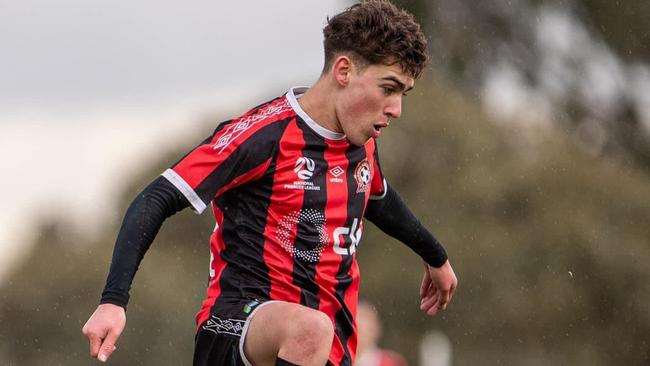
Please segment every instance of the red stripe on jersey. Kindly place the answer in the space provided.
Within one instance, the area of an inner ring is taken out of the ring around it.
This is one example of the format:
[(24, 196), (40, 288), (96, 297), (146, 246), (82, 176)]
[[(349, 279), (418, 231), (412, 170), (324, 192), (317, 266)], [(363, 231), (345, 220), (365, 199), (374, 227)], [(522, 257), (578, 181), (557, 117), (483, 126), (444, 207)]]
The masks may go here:
[[(286, 179), (280, 176), (282, 172), (289, 172), (293, 173), (293, 169), (286, 169), (285, 164), (293, 165), (298, 158), (302, 156), (301, 152), (305, 144), (302, 130), (298, 128), (296, 119), (293, 119), (288, 125), (280, 139), (279, 154), (277, 161), (276, 171), (268, 212), (273, 214), (268, 215), (264, 233), (264, 260), (269, 269), (270, 289), (270, 298), (289, 302), (300, 303), (300, 287), (293, 285), (293, 259), (288, 250), (281, 247), (283, 245), (292, 246), (298, 226), (291, 220), (296, 218), (301, 213), (290, 210), (303, 206), (304, 192), (300, 193), (286, 189), (283, 185), (278, 183)], [(283, 236), (292, 240), (282, 243), (276, 238), (280, 230), (290, 231)]]
[(213, 204), (213, 210), (216, 221), (216, 226), (215, 230), (211, 236), (210, 245), (211, 260), (210, 267), (210, 272), (214, 271), (215, 275), (211, 277), (207, 289), (207, 295), (199, 311), (196, 315), (197, 327), (197, 332), (200, 325), (210, 317), (210, 310), (216, 300), (219, 296), (221, 292), (220, 282), (221, 276), (226, 266), (226, 264), (221, 257), (221, 253), (225, 250), (225, 244), (223, 240), (222, 233), (223, 213), (217, 206)]
[[(327, 141), (328, 147), (324, 152), (324, 158), (328, 165), (326, 176), (327, 205), (325, 209), (325, 215), (328, 227), (340, 227), (345, 226), (347, 214), (348, 190), (345, 174), (348, 168), (349, 163), (346, 158), (345, 151), (349, 145)], [(330, 291), (320, 291), (318, 295), (320, 302), (319, 309), (330, 317), (333, 323), (335, 322), (335, 314), (342, 308), (334, 293), (338, 281), (336, 277), (343, 257), (332, 250), (325, 250), (322, 254), (319, 262), (316, 267), (316, 280), (321, 289), (330, 289)], [(343, 358), (344, 350), (339, 337), (334, 337), (329, 360), (335, 365)]]
[(216, 169), (245, 141), (263, 127), (294, 114), (285, 96), (274, 102), (262, 107), (254, 113), (247, 114), (234, 120), (214, 135), (210, 143), (199, 146), (189, 154), (173, 168), (176, 173), (181, 176), (193, 190), (200, 184)]

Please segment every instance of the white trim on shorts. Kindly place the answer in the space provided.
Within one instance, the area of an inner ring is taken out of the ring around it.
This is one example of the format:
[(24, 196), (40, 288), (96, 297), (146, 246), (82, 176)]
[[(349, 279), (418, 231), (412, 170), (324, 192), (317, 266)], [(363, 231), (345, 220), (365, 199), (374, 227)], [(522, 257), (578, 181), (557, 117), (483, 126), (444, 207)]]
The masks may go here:
[(270, 300), (259, 304), (247, 318), (245, 322), (239, 342), (239, 349), (240, 355), (243, 361), (246, 366), (253, 366), (251, 362), (246, 358), (244, 351), (244, 344), (248, 329), (253, 318), (257, 311), (263, 307), (269, 304), (274, 303), (284, 302), (285, 301), (274, 300)]

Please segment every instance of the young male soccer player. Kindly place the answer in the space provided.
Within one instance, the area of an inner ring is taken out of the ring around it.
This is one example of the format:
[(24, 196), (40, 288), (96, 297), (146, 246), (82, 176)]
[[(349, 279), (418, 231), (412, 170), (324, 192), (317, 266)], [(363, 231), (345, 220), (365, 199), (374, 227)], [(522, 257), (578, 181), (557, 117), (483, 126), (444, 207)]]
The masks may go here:
[(426, 263), (421, 289), (421, 309), (431, 316), (446, 308), (458, 283), (443, 248), (412, 214), (381, 174), (375, 141), (391, 120), (400, 116), (403, 94), (412, 88), (426, 61), (426, 40), (413, 16), (385, 1), (364, 1), (329, 19), (324, 31), (325, 65), (321, 76), (311, 88), (293, 88), (285, 95), (258, 106), (237, 118), (220, 124), (213, 134), (147, 187), (129, 207), (116, 242), (111, 267), (100, 304), (82, 330), (90, 340), (91, 355), (105, 361), (112, 352), (126, 322), (125, 311), (131, 282), (142, 258), (165, 219), (188, 206), (199, 213), (211, 206), (218, 224), (210, 239), (210, 279), (205, 300), (198, 314), (194, 365), (352, 365), (356, 348), (356, 312), (359, 274), (355, 252), (361, 238), (364, 217), (414, 250)]

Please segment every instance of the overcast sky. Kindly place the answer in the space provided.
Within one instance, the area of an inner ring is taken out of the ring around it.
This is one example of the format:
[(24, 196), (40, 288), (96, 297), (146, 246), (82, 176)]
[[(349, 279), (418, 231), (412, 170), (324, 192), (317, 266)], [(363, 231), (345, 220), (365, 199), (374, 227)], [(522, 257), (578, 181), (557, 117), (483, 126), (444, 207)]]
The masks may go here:
[(174, 100), (179, 96), (221, 89), (229, 85), (254, 82), (260, 88), (274, 82), (309, 76), (320, 70), (322, 57), (321, 32), (326, 16), (337, 12), (344, 7), (345, 1), (302, 1), (294, 0), (272, 1), (157, 1), (135, 0), (96, 1), (74, 0), (53, 1), (41, 0), (0, 0), (0, 42), (3, 51), (0, 60), (0, 102), (3, 108), (32, 107), (34, 103), (52, 105), (121, 103), (134, 104)]
[(83, 226), (94, 227), (102, 218), (101, 213), (114, 209), (109, 201), (129, 182), (127, 174), (155, 157), (158, 148), (195, 133), (201, 116), (218, 111), (238, 113), (270, 96), (278, 95), (293, 85), (312, 84), (322, 68), (322, 30), (327, 16), (337, 13), (351, 2), (342, 0), (225, 1), (135, 0), (92, 1), (82, 0), (0, 0), (0, 163), (3, 172), (0, 187), (5, 194), (0, 212), (0, 278), (7, 263), (25, 250), (20, 239), (31, 234), (37, 210), (49, 214), (64, 211)]

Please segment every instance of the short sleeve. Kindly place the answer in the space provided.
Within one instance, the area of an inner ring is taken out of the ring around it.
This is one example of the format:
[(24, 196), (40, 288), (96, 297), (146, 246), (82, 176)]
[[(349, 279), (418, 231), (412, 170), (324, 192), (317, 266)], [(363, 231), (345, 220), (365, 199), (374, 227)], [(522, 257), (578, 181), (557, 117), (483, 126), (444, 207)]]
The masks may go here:
[(276, 122), (254, 126), (247, 125), (242, 121), (235, 120), (222, 123), (209, 138), (205, 140), (173, 166), (161, 174), (170, 181), (187, 199), (196, 213), (202, 213), (213, 199), (229, 189), (260, 178), (264, 173), (270, 162), (275, 150), (284, 123)]

